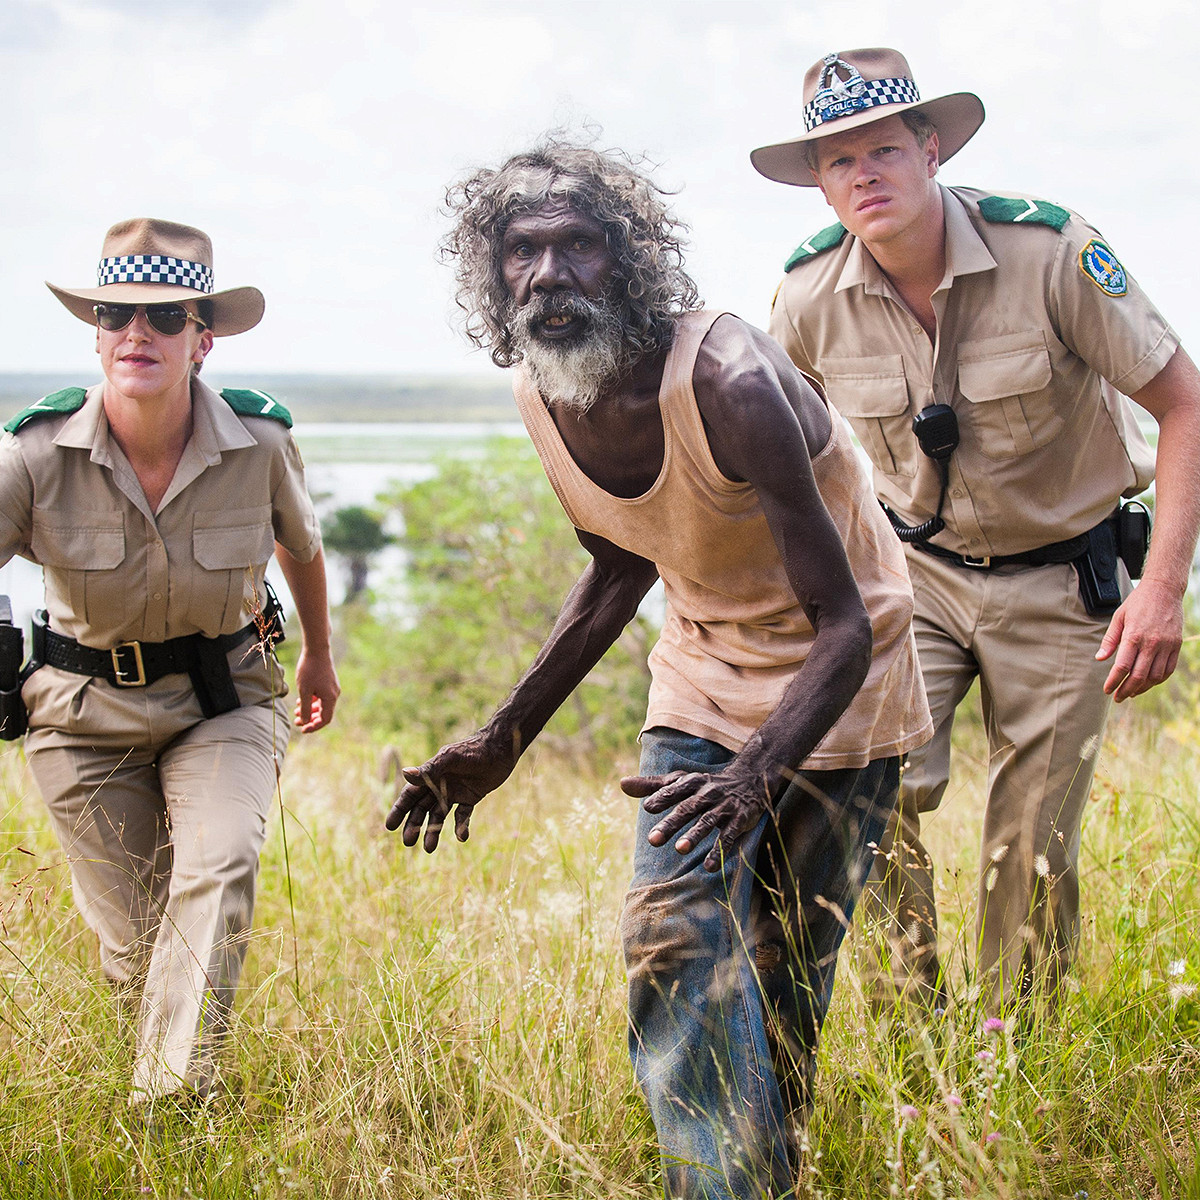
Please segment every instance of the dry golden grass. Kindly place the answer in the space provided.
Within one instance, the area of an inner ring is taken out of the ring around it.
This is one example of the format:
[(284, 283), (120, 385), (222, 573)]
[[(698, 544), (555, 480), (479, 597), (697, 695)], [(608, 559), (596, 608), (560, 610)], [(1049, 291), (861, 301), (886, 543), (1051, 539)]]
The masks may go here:
[[(285, 827), (277, 814), (263, 862), (254, 936), (227, 1058), (229, 1091), (197, 1120), (147, 1132), (124, 1109), (129, 1047), (97, 971), (94, 945), (71, 905), (67, 875), (16, 746), (3, 757), (3, 897), (0, 912), (0, 1197), (487, 1197), (649, 1197), (659, 1193), (653, 1134), (633, 1086), (624, 1047), (624, 982), (615, 927), (629, 867), (632, 806), (614, 782), (634, 761), (607, 765), (601, 781), (534, 753), (505, 788), (478, 809), (469, 844), (447, 843), (431, 858), (406, 848), (380, 824), (389, 799), (377, 776), (381, 747), (353, 734), (354, 720), (294, 747), (284, 778)], [(932, 1036), (870, 1015), (849, 959), (844, 963), (821, 1057), (820, 1102), (802, 1172), (808, 1195), (834, 1197), (1200, 1196), (1197, 1115), (1200, 1111), (1200, 949), (1200, 837), (1195, 800), (1200, 774), (1194, 713), (1156, 724), (1132, 712), (1113, 723), (1084, 830), (1085, 923), (1080, 961), (1059, 1017), (1019, 1046), (1008, 1032), (983, 1034), (980, 1013), (963, 1002)], [(970, 940), (983, 768), (978, 727), (965, 720), (957, 736), (958, 769), (946, 807), (928, 825), (945, 912), (943, 945), (960, 982)]]

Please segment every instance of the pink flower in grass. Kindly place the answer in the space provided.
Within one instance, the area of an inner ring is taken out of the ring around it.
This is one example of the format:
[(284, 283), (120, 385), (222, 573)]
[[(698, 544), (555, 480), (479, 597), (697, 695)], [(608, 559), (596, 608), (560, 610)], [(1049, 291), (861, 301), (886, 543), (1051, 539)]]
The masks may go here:
[(901, 1105), (898, 1111), (901, 1118), (906, 1121), (918, 1118), (919, 1112), (915, 1106), (909, 1104)]
[(983, 1023), (983, 1029), (985, 1033), (999, 1033), (1003, 1032), (1005, 1028), (1005, 1024), (1003, 1020), (997, 1017), (989, 1017)]

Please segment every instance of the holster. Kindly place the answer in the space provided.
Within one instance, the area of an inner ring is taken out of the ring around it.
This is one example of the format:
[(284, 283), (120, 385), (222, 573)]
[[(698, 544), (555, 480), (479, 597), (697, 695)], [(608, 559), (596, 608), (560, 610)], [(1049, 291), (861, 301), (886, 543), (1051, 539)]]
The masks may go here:
[(27, 728), (27, 714), (21, 694), (21, 687), (24, 677), (21, 670), (24, 647), (23, 631), (12, 623), (11, 605), (8, 596), (0, 596), (0, 740), (15, 740), (23, 735)]
[(1135, 500), (1120, 505), (1113, 518), (1116, 528), (1117, 552), (1126, 566), (1131, 579), (1140, 579), (1150, 542), (1152, 522), (1149, 511), (1143, 503)]
[(1089, 615), (1096, 617), (1112, 616), (1122, 601), (1117, 568), (1118, 558), (1116, 537), (1113, 520), (1107, 520), (1088, 531), (1088, 546), (1085, 552), (1072, 562), (1079, 576), (1080, 594)]

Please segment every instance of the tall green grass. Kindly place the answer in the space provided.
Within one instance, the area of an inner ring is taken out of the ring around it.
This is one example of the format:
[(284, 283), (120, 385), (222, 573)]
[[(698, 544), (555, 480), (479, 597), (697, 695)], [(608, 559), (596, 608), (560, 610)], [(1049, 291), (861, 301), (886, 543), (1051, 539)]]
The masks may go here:
[[(614, 786), (633, 754), (594, 777), (535, 751), (505, 788), (478, 808), (469, 844), (447, 843), (429, 858), (381, 830), (390, 789), (379, 781), (379, 754), (348, 694), (337, 727), (293, 747), (262, 869), (254, 938), (226, 1056), (226, 1091), (194, 1119), (145, 1128), (126, 1108), (130, 1043), (97, 970), (93, 940), (71, 907), (68, 875), (16, 746), (5, 751), (0, 797), (0, 1198), (247, 1197), (651, 1197), (660, 1188), (652, 1130), (633, 1086), (624, 1047), (624, 985), (616, 927), (631, 854), (632, 804)], [(961, 721), (951, 795), (927, 826), (942, 889), (943, 953), (952, 966), (956, 1004), (929, 1029), (896, 1013), (873, 1016), (854, 963), (864, 935), (851, 934), (821, 1052), (818, 1105), (800, 1166), (804, 1194), (816, 1197), (1200, 1197), (1200, 816), (1200, 761), (1195, 710), (1142, 708), (1113, 720), (1085, 824), (1082, 859), (1085, 918), (1079, 959), (1058, 1014), (1021, 1040), (1011, 1028), (985, 1032), (969, 974), (984, 749), (977, 724)], [(280, 819), (286, 820), (295, 924), (283, 864)]]

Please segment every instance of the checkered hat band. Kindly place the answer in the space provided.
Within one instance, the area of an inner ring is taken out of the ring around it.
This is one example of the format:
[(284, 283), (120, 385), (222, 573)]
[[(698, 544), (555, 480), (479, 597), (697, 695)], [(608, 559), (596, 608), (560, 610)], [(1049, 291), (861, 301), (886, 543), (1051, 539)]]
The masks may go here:
[(204, 264), (162, 255), (128, 255), (100, 260), (98, 271), (98, 279), (100, 286), (118, 283), (143, 283), (172, 284), (187, 287), (206, 293), (213, 292), (213, 276), (211, 268)]
[(818, 101), (823, 95), (822, 91), (804, 109), (805, 129), (810, 132), (823, 123), (844, 117), (872, 107), (901, 103), (916, 103), (920, 98), (917, 87), (911, 79), (902, 77), (867, 81), (864, 94), (818, 108)]

